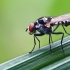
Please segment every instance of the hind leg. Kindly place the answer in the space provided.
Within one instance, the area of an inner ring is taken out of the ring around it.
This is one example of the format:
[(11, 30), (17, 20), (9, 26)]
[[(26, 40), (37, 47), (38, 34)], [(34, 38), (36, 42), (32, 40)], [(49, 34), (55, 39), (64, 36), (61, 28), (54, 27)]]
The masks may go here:
[(70, 35), (66, 30), (62, 24), (62, 26), (66, 34)]
[(61, 47), (64, 54), (65, 54), (62, 43), (63, 42), (64, 34), (63, 32), (52, 32), (52, 34), (62, 34), (61, 43)]

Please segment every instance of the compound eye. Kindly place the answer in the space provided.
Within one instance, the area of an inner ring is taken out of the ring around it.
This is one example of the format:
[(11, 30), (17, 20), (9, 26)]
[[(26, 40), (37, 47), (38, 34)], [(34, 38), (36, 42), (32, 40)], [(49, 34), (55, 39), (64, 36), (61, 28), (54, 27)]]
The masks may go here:
[(34, 27), (34, 23), (31, 23), (29, 26), (29, 31), (32, 32), (33, 32)]

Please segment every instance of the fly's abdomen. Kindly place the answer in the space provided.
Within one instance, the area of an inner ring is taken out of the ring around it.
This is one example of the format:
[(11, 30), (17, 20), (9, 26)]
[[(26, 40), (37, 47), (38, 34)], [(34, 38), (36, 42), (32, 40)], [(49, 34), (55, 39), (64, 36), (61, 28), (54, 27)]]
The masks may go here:
[(61, 21), (57, 23), (65, 26), (66, 26), (66, 27), (70, 25), (70, 20), (66, 20), (68, 21)]
[(64, 25), (65, 23), (65, 26), (69, 26), (70, 25), (70, 21), (65, 21)]

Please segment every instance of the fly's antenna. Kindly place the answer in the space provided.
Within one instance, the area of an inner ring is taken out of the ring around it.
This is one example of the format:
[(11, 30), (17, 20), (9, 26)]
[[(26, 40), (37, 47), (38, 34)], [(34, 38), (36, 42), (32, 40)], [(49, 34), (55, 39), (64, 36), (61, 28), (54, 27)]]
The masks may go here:
[(28, 26), (25, 31), (27, 32), (29, 30), (29, 26)]

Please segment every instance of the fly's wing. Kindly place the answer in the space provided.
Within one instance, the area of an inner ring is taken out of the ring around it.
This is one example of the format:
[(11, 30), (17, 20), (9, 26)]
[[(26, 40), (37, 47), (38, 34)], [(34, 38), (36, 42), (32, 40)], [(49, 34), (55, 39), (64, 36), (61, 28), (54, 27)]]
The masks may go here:
[(70, 13), (67, 13), (69, 14), (65, 14), (57, 17), (52, 18), (51, 23), (56, 23), (62, 21), (70, 20)]
[(50, 22), (45, 25), (48, 27), (51, 25), (49, 24), (59, 24), (57, 23), (63, 21), (63, 22), (67, 20), (70, 20), (70, 13), (62, 15), (61, 16), (53, 17)]

